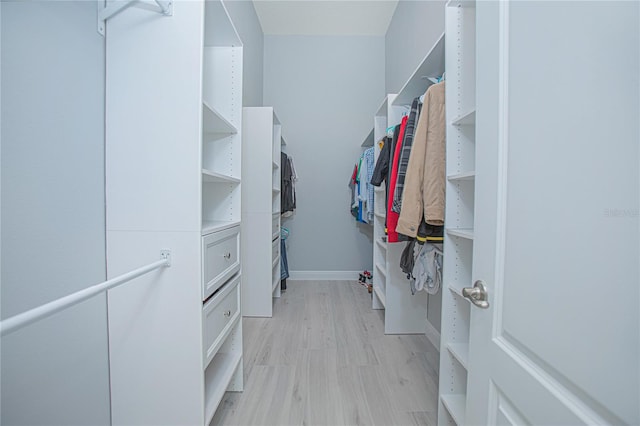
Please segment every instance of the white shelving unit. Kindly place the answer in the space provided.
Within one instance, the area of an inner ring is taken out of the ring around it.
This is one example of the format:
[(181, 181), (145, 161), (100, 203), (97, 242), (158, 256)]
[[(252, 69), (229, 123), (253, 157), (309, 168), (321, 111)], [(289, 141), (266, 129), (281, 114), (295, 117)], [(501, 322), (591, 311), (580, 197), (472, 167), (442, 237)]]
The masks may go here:
[[(387, 243), (385, 231), (385, 209), (386, 189), (382, 186), (374, 191), (374, 235), (373, 258), (374, 267), (372, 309), (385, 309), (385, 334), (423, 334), (427, 332), (427, 309), (429, 299), (426, 293), (422, 291), (412, 296), (406, 275), (400, 269), (400, 258), (406, 243)], [(398, 94), (388, 94), (374, 116), (373, 137), (376, 163), (381, 149), (379, 142), (386, 134), (386, 128), (399, 124), (404, 114), (408, 113), (412, 100), (424, 94), (432, 82), (428, 77), (435, 78), (441, 76), (445, 69), (444, 44), (444, 34), (442, 34)]]
[(371, 130), (367, 135), (361, 145), (361, 147), (366, 148), (372, 147), (374, 143), (374, 129), (371, 129)]
[(447, 175), (443, 278), (442, 313), (438, 421), (438, 425), (465, 425), (470, 318), (470, 304), (462, 295), (462, 288), (472, 286), (471, 275), (473, 263), (475, 189), (475, 91), (475, 1), (452, 1), (447, 2), (446, 15), (446, 33), (447, 37), (446, 56), (446, 106), (447, 128), (446, 171)]
[(242, 82), (243, 46), (222, 0), (173, 2), (173, 15), (151, 20), (147, 10), (131, 7), (108, 20), (106, 33), (106, 189), (107, 269), (109, 278), (155, 259), (159, 248), (172, 249), (172, 268), (137, 279), (137, 283), (109, 291), (109, 347), (112, 420), (114, 424), (209, 424), (225, 391), (243, 390), (243, 358), (240, 295), (240, 269)]
[(272, 297), (280, 297), (280, 215), (281, 193), (281, 148), (283, 142), (281, 125), (272, 107), (251, 107), (243, 109), (243, 170), (248, 171), (243, 177), (243, 207), (242, 211), (243, 235), (242, 252), (243, 264), (251, 266), (243, 271), (243, 294), (242, 303), (244, 316), (272, 317)]

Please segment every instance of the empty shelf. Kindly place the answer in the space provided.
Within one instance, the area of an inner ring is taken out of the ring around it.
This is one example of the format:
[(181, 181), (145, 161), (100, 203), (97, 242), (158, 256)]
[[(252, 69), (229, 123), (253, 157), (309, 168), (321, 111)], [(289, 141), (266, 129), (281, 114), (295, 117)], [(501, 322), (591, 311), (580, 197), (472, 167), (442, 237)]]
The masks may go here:
[(224, 394), (230, 382), (235, 371), (242, 360), (242, 352), (235, 353), (217, 353), (205, 371), (205, 400), (206, 407), (205, 412), (206, 416), (206, 420), (205, 424), (209, 424), (215, 413), (216, 409)]
[(373, 289), (376, 295), (380, 301), (382, 305), (386, 308), (386, 299), (385, 295), (382, 290), (382, 289), (377, 286), (376, 287), (374, 284)]
[(207, 102), (203, 101), (203, 128), (205, 133), (212, 133), (233, 134), (237, 133), (237, 128), (232, 124), (221, 114), (208, 104)]
[(473, 229), (469, 228), (470, 229), (447, 229), (446, 232), (448, 235), (467, 239), (472, 240), (474, 239), (474, 234)]
[(361, 145), (361, 147), (372, 147), (374, 143), (374, 132), (373, 128), (372, 128), (366, 137)]
[(377, 239), (376, 242), (377, 245), (382, 249), (386, 251), (387, 247), (387, 243), (382, 241), (379, 239)]
[(475, 113), (476, 113), (475, 109), (472, 110), (465, 113), (464, 113), (457, 117), (452, 120), (451, 124), (455, 126), (468, 125), (474, 125), (475, 123)]
[(235, 177), (214, 172), (206, 169), (202, 169), (203, 182), (212, 183), (240, 183), (240, 179)]
[(413, 99), (418, 96), (422, 95), (432, 83), (428, 78), (433, 78), (441, 76), (445, 70), (445, 35), (443, 32), (430, 50), (402, 88), (396, 97), (392, 102), (392, 105), (396, 106), (411, 105)]
[(441, 400), (443, 404), (450, 414), (453, 419), (457, 425), (461, 426), (465, 424), (465, 415), (466, 395), (461, 395), (450, 394), (448, 395), (441, 395)]
[(447, 180), (452, 181), (466, 181), (475, 180), (475, 171), (468, 171), (470, 172), (461, 173), (447, 176)]
[(375, 265), (378, 270), (385, 279), (386, 279), (386, 268), (382, 265), (380, 263), (376, 263)]
[(447, 346), (448, 351), (457, 359), (464, 368), (468, 370), (468, 359), (469, 345), (462, 343), (448, 343)]

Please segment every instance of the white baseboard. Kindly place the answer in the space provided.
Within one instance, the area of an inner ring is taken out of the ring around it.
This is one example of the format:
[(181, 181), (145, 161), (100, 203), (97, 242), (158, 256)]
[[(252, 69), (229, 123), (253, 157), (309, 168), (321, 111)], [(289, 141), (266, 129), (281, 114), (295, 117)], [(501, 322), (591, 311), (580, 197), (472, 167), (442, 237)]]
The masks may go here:
[(439, 353), (440, 349), (440, 334), (431, 323), (427, 320), (426, 323), (426, 330), (425, 334), (427, 338), (438, 351)]
[(289, 271), (290, 276), (289, 276), (288, 280), (324, 280), (328, 281), (341, 280), (352, 280), (357, 281), (359, 277), (359, 274), (364, 271), (295, 271), (291, 270), (293, 271)]

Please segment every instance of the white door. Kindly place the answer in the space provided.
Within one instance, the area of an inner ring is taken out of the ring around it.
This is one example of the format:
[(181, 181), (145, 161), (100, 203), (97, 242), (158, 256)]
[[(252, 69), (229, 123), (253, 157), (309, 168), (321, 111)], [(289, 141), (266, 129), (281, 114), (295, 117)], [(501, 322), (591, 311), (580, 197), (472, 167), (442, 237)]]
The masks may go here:
[(486, 281), (489, 309), (472, 306), (466, 423), (473, 424), (561, 425), (578, 424), (640, 424), (639, 367), (639, 195), (640, 85), (639, 2), (480, 1), (477, 6), (477, 103), (475, 232), (473, 279)]

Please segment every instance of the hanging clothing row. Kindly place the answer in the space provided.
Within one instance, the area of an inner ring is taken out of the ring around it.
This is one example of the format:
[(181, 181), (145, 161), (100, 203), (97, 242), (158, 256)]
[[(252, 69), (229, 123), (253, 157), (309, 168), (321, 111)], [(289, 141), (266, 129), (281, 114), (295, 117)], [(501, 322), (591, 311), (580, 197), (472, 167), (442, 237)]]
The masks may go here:
[(413, 100), (409, 114), (404, 116), (399, 124), (394, 127), (392, 137), (386, 137), (381, 141), (382, 147), (370, 181), (371, 185), (381, 186), (383, 181), (386, 185), (385, 212), (385, 229), (388, 244), (407, 241), (407, 245), (401, 257), (400, 267), (407, 275), (412, 293), (423, 289), (432, 295), (440, 290), (442, 275), (442, 247), (444, 224), (445, 176), (445, 83), (442, 81), (429, 87), (424, 95), (423, 102), (418, 97)]
[(282, 169), (281, 178), (281, 213), (283, 217), (288, 217), (292, 215), (296, 208), (296, 203), (295, 182), (299, 179), (295, 169), (292, 157), (289, 156), (283, 152), (281, 152), (281, 165)]
[(358, 222), (367, 223), (371, 223), (374, 215), (374, 189), (371, 183), (374, 165), (374, 148), (372, 147), (365, 150), (354, 167), (349, 184), (351, 191), (351, 203), (350, 208), (351, 214), (355, 217)]
[[(281, 191), (280, 195), (281, 199), (281, 216), (285, 218), (292, 216), (296, 208), (297, 199), (296, 198), (295, 183), (298, 179), (298, 175), (296, 171), (292, 157), (281, 151)], [(281, 227), (280, 242), (280, 258), (281, 274), (280, 279), (281, 291), (286, 290), (287, 286), (286, 281), (289, 276), (289, 270), (287, 257), (286, 240), (289, 235), (289, 231), (286, 227)]]

